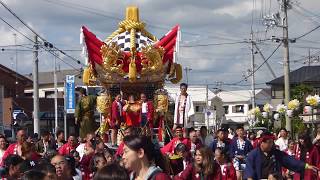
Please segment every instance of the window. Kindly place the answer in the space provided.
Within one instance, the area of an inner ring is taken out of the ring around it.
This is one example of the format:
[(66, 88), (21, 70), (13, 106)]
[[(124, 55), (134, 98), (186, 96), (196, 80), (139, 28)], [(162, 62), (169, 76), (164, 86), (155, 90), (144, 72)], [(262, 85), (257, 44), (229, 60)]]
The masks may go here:
[(204, 109), (204, 107), (202, 106), (195, 106), (196, 113), (197, 112), (201, 112), (202, 113)]
[(276, 97), (276, 93), (275, 89), (272, 88), (271, 91), (271, 95), (273, 99)]
[(223, 106), (225, 114), (229, 114), (229, 106)]
[(282, 89), (276, 88), (272, 88), (271, 93), (271, 97), (274, 99), (280, 99), (284, 98), (284, 91)]
[(313, 94), (320, 94), (320, 88), (313, 88)]
[(45, 91), (45, 98), (54, 98), (54, 91)]
[(244, 105), (236, 105), (232, 107), (232, 113), (243, 113), (244, 111)]

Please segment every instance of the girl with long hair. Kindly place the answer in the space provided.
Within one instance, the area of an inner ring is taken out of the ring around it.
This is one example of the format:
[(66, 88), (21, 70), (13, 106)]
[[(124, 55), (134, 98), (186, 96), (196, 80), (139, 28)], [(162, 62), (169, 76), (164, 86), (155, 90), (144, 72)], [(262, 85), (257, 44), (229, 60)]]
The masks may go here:
[(176, 180), (220, 180), (222, 177), (220, 166), (217, 162), (215, 162), (213, 154), (211, 150), (207, 147), (200, 147), (202, 148), (196, 150), (195, 154), (194, 163), (188, 165), (187, 168), (178, 175), (173, 178)]
[[(314, 164), (313, 161), (313, 160), (315, 157), (310, 156), (313, 149), (313, 146), (310, 135), (307, 133), (302, 133), (304, 134), (300, 134), (298, 138), (299, 139), (298, 143), (295, 148), (295, 158), (311, 165), (315, 165), (316, 166), (318, 164)], [(316, 173), (311, 170), (306, 170), (302, 173), (294, 173), (293, 179), (296, 180), (313, 180), (317, 178), (317, 173)]]
[(145, 136), (130, 135), (124, 137), (124, 152), (122, 158), (123, 163), (125, 168), (129, 171), (131, 171), (130, 176), (130, 180), (141, 179), (167, 180), (171, 178), (168, 176), (169, 170), (164, 158), (161, 153), (160, 150), (155, 148), (155, 146), (149, 138)]

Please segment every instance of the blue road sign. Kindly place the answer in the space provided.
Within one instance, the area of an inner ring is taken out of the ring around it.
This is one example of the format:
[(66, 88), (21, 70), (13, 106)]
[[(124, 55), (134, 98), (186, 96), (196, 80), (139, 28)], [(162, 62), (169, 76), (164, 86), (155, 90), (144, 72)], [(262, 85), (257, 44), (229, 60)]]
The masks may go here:
[(75, 76), (73, 75), (66, 75), (66, 82), (65, 84), (66, 94), (65, 98), (66, 102), (66, 112), (69, 113), (74, 113), (75, 111)]

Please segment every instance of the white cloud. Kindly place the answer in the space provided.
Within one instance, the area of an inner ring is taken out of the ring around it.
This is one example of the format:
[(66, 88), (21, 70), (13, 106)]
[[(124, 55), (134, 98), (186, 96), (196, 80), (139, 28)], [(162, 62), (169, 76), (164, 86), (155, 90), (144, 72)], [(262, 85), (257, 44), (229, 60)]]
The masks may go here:
[[(219, 9), (217, 9), (213, 11), (215, 14), (222, 15), (226, 15), (226, 14), (234, 17), (237, 18), (241, 17), (246, 16), (252, 12), (252, 10), (256, 10), (253, 6), (252, 1), (239, 1), (239, 3), (230, 5), (230, 6), (223, 7)], [(258, 7), (260, 3), (260, 1), (257, 1), (257, 3), (256, 7)]]
[[(144, 0), (125, 1), (111, 0), (106, 1), (94, 0), (19, 0), (5, 0), (4, 2), (19, 16), (34, 28), (42, 36), (62, 49), (80, 49), (79, 40), (79, 30), (82, 25), (86, 26), (100, 38), (104, 39), (117, 28), (119, 20), (124, 18), (126, 6), (136, 4), (140, 9), (140, 19), (146, 22), (148, 30), (155, 35), (160, 37), (167, 32), (176, 24), (180, 24), (182, 31), (182, 45), (215, 44), (222, 43), (222, 45), (185, 48), (181, 47), (179, 62), (184, 66), (192, 67), (195, 71), (190, 74), (189, 81), (195, 83), (209, 81), (217, 81), (234, 82), (242, 79), (242, 74), (250, 65), (250, 53), (249, 44), (244, 43), (228, 45), (223, 43), (241, 41), (249, 38), (251, 19), (251, 13), (253, 9), (252, 0), (205, 0), (201, 1), (187, 0), (164, 0), (160, 1)], [(295, 37), (308, 31), (317, 25), (314, 21), (320, 22), (320, 18), (297, 8), (304, 16), (298, 14), (294, 9), (289, 11), (290, 37)], [(262, 11), (260, 1), (255, 1), (254, 18), (253, 28), (260, 33), (255, 33), (255, 37), (261, 39), (268, 38), (274, 35), (281, 36), (281, 29), (276, 28), (265, 33), (261, 21), (261, 14), (269, 12)], [(298, 41), (294, 44), (290, 44), (290, 58), (295, 59), (300, 59), (307, 54), (307, 48), (297, 48), (297, 46), (309, 46), (320, 47), (316, 42), (320, 40), (320, 36), (317, 30), (304, 38), (315, 42)], [(32, 72), (32, 52), (19, 52), (19, 72), (24, 73)], [(6, 24), (0, 22), (0, 46), (14, 44), (13, 31)], [(24, 27), (1, 6), (0, 16), (29, 37), (32, 38), (32, 33)], [(39, 70), (48, 71), (52, 69), (53, 56), (41, 52)], [(278, 76), (282, 74), (282, 66), (278, 62), (282, 56), (281, 47), (276, 54), (269, 61)], [(307, 2), (301, 1), (300, 5), (311, 11), (316, 13), (320, 11), (320, 2), (316, 0), (311, 0)], [(263, 66), (255, 75), (258, 83), (269, 81), (271, 77), (267, 68)], [(10, 57), (14, 57), (14, 52), (3, 51), (1, 55), (0, 63), (11, 67)], [(259, 44), (266, 58), (273, 50), (277, 44), (267, 41), (267, 45)], [(30, 44), (28, 40), (18, 35), (18, 44)], [(71, 55), (83, 61), (79, 52), (67, 52)], [(303, 65), (300, 63), (291, 63), (291, 70)], [(274, 1), (270, 12), (276, 12), (278, 7)], [(62, 57), (74, 66), (80, 67), (69, 58)], [(256, 54), (256, 64), (260, 65), (263, 60)], [(62, 68), (71, 68), (61, 62)], [(317, 53), (318, 49), (313, 49), (311, 53)]]

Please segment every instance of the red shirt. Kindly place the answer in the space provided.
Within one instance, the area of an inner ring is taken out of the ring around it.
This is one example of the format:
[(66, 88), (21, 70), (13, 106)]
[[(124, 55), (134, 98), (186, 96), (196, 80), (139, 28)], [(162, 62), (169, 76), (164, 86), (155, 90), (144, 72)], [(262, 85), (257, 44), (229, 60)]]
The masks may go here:
[(232, 163), (226, 163), (222, 165), (219, 166), (221, 166), (221, 170), (222, 178), (221, 180), (235, 180), (237, 179), (236, 175), (236, 171)]
[[(161, 152), (164, 154), (169, 153), (173, 154), (174, 152), (175, 147), (180, 143), (186, 142), (186, 140), (185, 142), (186, 138), (180, 138), (176, 137), (174, 138), (167, 144), (163, 147), (161, 148)], [(187, 144), (186, 145), (187, 147)]]
[[(320, 155), (317, 149), (314, 145), (313, 147), (308, 150), (305, 155), (305, 163), (307, 163), (311, 165), (317, 166), (316, 161), (318, 161), (319, 163)], [(317, 174), (311, 170), (305, 170), (304, 173), (304, 180), (316, 180), (317, 178)], [(301, 160), (301, 148), (298, 143), (295, 147), (295, 158), (299, 160)], [(298, 173), (294, 173), (294, 175), (293, 179), (296, 180), (300, 180), (300, 174)]]
[(3, 164), (4, 160), (10, 155), (19, 153), (17, 151), (17, 145), (19, 144), (15, 143), (14, 144), (10, 144), (9, 146), (4, 153), (4, 154), (1, 160), (1, 164), (0, 162), (1, 166), (5, 165)]
[(58, 151), (59, 151), (59, 154), (64, 156), (65, 155), (69, 155), (71, 151), (76, 149), (78, 145), (74, 146), (72, 146), (68, 143), (65, 144), (61, 147), (60, 147)]
[(124, 142), (121, 142), (121, 143), (118, 148), (115, 154), (116, 158), (121, 157), (123, 154)]

